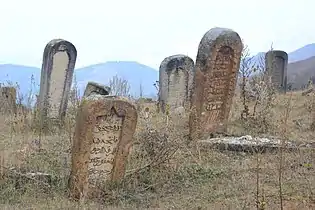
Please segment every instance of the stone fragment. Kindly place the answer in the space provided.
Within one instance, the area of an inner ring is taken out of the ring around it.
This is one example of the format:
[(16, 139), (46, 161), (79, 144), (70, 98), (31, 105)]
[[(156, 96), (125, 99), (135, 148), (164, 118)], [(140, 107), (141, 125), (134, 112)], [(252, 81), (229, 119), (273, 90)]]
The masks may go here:
[(99, 83), (93, 82), (88, 82), (88, 83), (85, 90), (84, 95), (84, 97), (87, 97), (93, 94), (100, 95), (109, 95), (110, 91), (110, 87), (103, 85)]

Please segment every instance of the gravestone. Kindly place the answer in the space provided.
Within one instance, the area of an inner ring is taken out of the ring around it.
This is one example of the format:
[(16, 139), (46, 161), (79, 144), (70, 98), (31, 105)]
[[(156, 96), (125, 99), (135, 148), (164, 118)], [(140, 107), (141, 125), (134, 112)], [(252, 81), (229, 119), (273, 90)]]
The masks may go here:
[(87, 97), (91, 95), (109, 95), (110, 91), (110, 87), (103, 85), (99, 83), (93, 82), (88, 82), (88, 83), (85, 90), (84, 95), (84, 97)]
[(91, 95), (83, 100), (76, 121), (76, 128), (73, 142), (72, 155), (72, 167), (69, 185), (72, 197), (78, 199), (83, 196), (87, 198), (94, 198), (99, 197), (101, 193), (105, 188), (105, 184), (112, 181), (118, 181), (122, 179), (124, 175), (126, 162), (136, 127), (138, 115), (135, 106), (126, 99), (120, 97), (114, 96)]
[(43, 57), (43, 62), (41, 72), (40, 91), (38, 101), (39, 108), (43, 122), (44, 122), (46, 117), (53, 119), (63, 120), (64, 116), (65, 116), (68, 103), (69, 94), (72, 82), (73, 75), (77, 54), (75, 46), (71, 43), (65, 40), (61, 39), (54, 39), (47, 44), (44, 50)]
[(17, 109), (17, 107), (16, 103), (17, 95), (16, 88), (12, 87), (0, 87), (0, 94), (1, 92), (0, 98), (1, 96), (0, 103), (0, 110), (4, 113), (16, 113)]
[(269, 72), (271, 76), (271, 81), (274, 86), (275, 90), (280, 91), (278, 92), (286, 93), (287, 89), (287, 71), (288, 59), (288, 55), (286, 52), (278, 50), (271, 50), (273, 51), (268, 51), (265, 56), (265, 64), (267, 72)]
[(161, 64), (159, 70), (159, 98), (161, 109), (165, 113), (165, 104), (169, 104), (172, 109), (182, 106), (189, 107), (190, 100), (194, 74), (193, 70), (194, 68), (194, 61), (190, 57), (183, 55), (174, 55), (164, 59)]
[(195, 67), (194, 88), (192, 95), (192, 102), (191, 111), (189, 119), (190, 139), (207, 138), (211, 133), (220, 132), (226, 132), (228, 119), (232, 101), (236, 86), (237, 76), (240, 64), (240, 60), (243, 46), (240, 36), (232, 30), (223, 28), (213, 28), (204, 35), (199, 45)]
[(144, 110), (144, 117), (145, 119), (149, 118), (149, 114), (150, 110), (149, 107), (146, 107)]

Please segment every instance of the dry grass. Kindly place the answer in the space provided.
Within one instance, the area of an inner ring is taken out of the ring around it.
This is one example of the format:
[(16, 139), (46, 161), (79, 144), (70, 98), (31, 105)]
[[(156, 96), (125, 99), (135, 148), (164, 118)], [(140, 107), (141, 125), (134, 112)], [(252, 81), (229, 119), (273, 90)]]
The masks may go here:
[[(188, 129), (187, 124), (187, 116), (170, 116), (167, 124), (165, 115), (156, 112), (156, 104), (142, 102), (138, 106), (139, 116), (137, 130), (134, 138), (134, 146), (129, 157), (126, 177), (121, 183), (111, 186), (103, 199), (82, 203), (73, 201), (68, 198), (67, 184), (70, 170), (70, 153), (74, 126), (75, 106), (69, 111), (64, 128), (60, 130), (54, 128), (50, 134), (39, 136), (37, 131), (33, 113), (27, 112), (20, 113), (16, 116), (9, 114), (1, 114), (0, 127), (1, 162), (4, 167), (0, 171), (0, 209), (7, 209), (180, 209), (256, 209), (257, 180), (255, 175), (259, 174), (259, 199), (261, 209), (280, 209), (279, 190), (279, 153), (274, 153), (250, 155), (245, 153), (223, 152), (201, 148), (194, 142), (187, 142)], [(315, 151), (302, 150), (297, 152), (291, 152), (283, 151), (282, 178), (283, 209), (315, 209)], [(312, 112), (313, 96), (302, 96), (300, 92), (294, 92), (291, 99), (292, 109), (288, 118), (286, 134), (289, 139), (303, 142), (312, 141), (315, 133), (309, 128), (312, 122)], [(270, 135), (281, 136), (280, 128), (284, 104), (288, 100), (289, 94), (285, 96), (277, 96), (272, 111), (273, 115), (270, 121), (270, 129), (264, 135)], [(239, 98), (235, 96), (228, 133), (235, 135), (255, 133), (242, 125), (239, 119), (241, 108)], [(43, 181), (24, 178), (22, 174), (31, 171), (52, 174), (52, 179), (47, 186)], [(145, 119), (143, 110), (149, 106), (149, 118)], [(40, 139), (41, 148), (37, 147)], [(17, 170), (7, 170), (13, 167)], [(252, 102), (249, 107), (253, 108)]]

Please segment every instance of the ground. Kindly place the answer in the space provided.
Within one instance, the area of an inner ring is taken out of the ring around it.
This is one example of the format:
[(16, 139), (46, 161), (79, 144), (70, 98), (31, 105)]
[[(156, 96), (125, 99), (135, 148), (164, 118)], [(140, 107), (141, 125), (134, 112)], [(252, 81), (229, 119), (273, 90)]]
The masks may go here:
[[(128, 165), (125, 179), (121, 183), (108, 187), (105, 194), (99, 199), (79, 202), (72, 200), (68, 197), (67, 185), (71, 164), (71, 147), (74, 129), (75, 112), (69, 111), (65, 127), (60, 131), (53, 128), (48, 135), (39, 135), (33, 113), (20, 113), (17, 118), (10, 115), (2, 115), (0, 131), (1, 159), (2, 168), (0, 172), (0, 209), (7, 209), (280, 209), (282, 200), (284, 209), (315, 209), (315, 152), (311, 150), (300, 150), (293, 152), (286, 151), (260, 154), (256, 153), (252, 154), (201, 148), (197, 142), (187, 142), (187, 125), (183, 124), (185, 117), (170, 117), (168, 125), (165, 116), (156, 113), (156, 107), (152, 104), (140, 104), (139, 109), (139, 118), (133, 146), (128, 161)], [(313, 112), (312, 106), (314, 96), (302, 96), (301, 92), (295, 92), (284, 95), (278, 95), (274, 104), (271, 117), (261, 121), (268, 125), (252, 126), (255, 122), (251, 122), (250, 126), (242, 124), (239, 120), (242, 104), (237, 94), (231, 112), (228, 134), (238, 136), (246, 134), (264, 136), (276, 136), (300, 142), (309, 142), (313, 141), (315, 133), (310, 129)], [(44, 181), (25, 179), (22, 173), (31, 172), (43, 172), (54, 175), (48, 186)], [(150, 119), (144, 119), (141, 112), (147, 105), (150, 109)], [(282, 191), (280, 199), (279, 183), (281, 183)], [(38, 150), (38, 142), (42, 143), (42, 148)], [(253, 111), (253, 103), (250, 103), (250, 110)], [(282, 158), (281, 170), (278, 169)], [(262, 133), (261, 127), (265, 128)], [(279, 171), (282, 175), (280, 180)]]

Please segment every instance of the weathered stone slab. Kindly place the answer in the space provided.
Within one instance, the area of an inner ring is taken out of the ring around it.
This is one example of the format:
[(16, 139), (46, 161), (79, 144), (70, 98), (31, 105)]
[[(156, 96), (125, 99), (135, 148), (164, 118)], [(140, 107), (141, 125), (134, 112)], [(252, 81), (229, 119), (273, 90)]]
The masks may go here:
[(183, 55), (175, 55), (168, 57), (163, 60), (160, 66), (159, 73), (159, 99), (162, 110), (164, 112), (164, 108), (166, 104), (170, 105), (170, 109), (181, 106), (185, 107), (189, 105), (190, 100), (194, 74), (193, 69), (194, 71), (194, 61), (190, 57)]
[(199, 45), (195, 67), (194, 88), (192, 95), (192, 101), (191, 112), (189, 121), (190, 125), (190, 139), (206, 138), (213, 132), (225, 132), (227, 128), (227, 123), (236, 86), (237, 77), (243, 45), (240, 36), (235, 32), (229, 29), (221, 28), (213, 28), (204, 35)]
[(71, 87), (73, 75), (77, 54), (75, 46), (71, 43), (65, 40), (59, 39), (54, 39), (47, 44), (44, 51), (43, 58), (43, 62), (41, 72), (41, 77), (39, 99), (38, 105), (40, 110), (41, 116), (43, 120), (47, 117), (54, 119), (58, 119), (62, 120), (66, 113), (67, 106), (68, 102), (69, 94)]
[(265, 64), (267, 72), (270, 72), (271, 76), (271, 80), (276, 90), (283, 93), (286, 93), (287, 89), (287, 71), (288, 59), (288, 55), (285, 51), (275, 50), (271, 50), (273, 51), (268, 51), (265, 56)]
[(85, 90), (84, 95), (84, 97), (87, 97), (91, 95), (109, 95), (110, 91), (110, 87), (103, 85), (99, 83), (93, 82), (88, 82), (88, 83)]
[(258, 137), (254, 138), (249, 135), (238, 137), (212, 138), (207, 140), (202, 140), (198, 141), (202, 148), (207, 149), (213, 148), (221, 150), (226, 150), (238, 152), (245, 152), (250, 153), (261, 152), (259, 153), (278, 151), (282, 147), (287, 151), (295, 151), (301, 149), (311, 149), (315, 150), (315, 142), (311, 143), (305, 143), (303, 144), (292, 141), (286, 141), (282, 144), (281, 140), (273, 138), (262, 138)]
[(108, 182), (122, 179), (125, 172), (125, 166), (136, 127), (137, 121), (137, 112), (135, 106), (126, 99), (115, 96), (92, 95), (83, 100), (76, 121), (76, 127), (73, 144), (72, 155), (72, 167), (70, 179), (70, 188), (72, 197), (79, 198), (83, 195), (88, 198), (98, 197), (104, 189), (104, 185)]
[(0, 103), (1, 105), (0, 110), (4, 113), (16, 113), (17, 108), (16, 101), (17, 97), (16, 88), (12, 87), (0, 87), (0, 94), (1, 92), (0, 98), (1, 96)]

